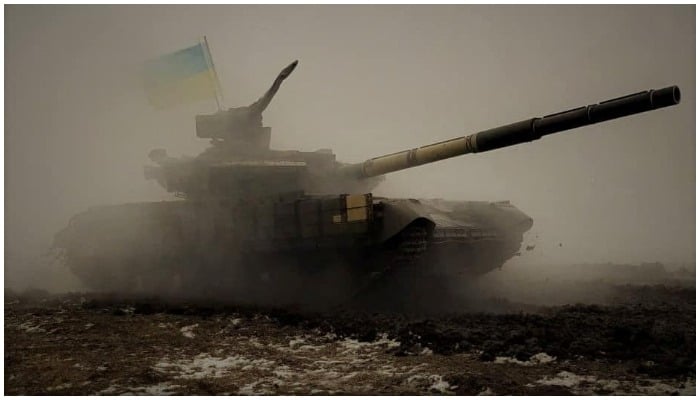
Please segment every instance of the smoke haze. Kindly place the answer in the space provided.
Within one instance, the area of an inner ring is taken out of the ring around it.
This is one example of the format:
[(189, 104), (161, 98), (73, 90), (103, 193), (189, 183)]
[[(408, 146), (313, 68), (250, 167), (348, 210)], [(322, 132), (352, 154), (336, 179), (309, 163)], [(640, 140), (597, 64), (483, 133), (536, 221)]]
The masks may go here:
[(339, 160), (353, 162), (643, 90), (678, 84), (684, 96), (679, 106), (587, 127), (514, 148), (462, 157), (392, 174), (375, 194), (388, 196), (461, 200), (509, 200), (536, 221), (524, 243), (536, 246), (512, 263), (638, 263), (647, 261), (694, 263), (695, 253), (695, 6), (89, 6), (5, 6), (5, 286), (60, 288), (77, 284), (43, 255), (49, 247), (54, 233), (64, 227), (73, 215), (93, 205), (170, 199), (153, 181), (145, 181), (142, 169), (151, 148), (166, 147), (171, 155), (198, 154), (208, 143), (194, 136), (194, 114), (215, 112), (213, 100), (163, 111), (152, 110), (138, 81), (142, 61), (195, 43), (199, 35), (207, 36), (223, 89), (226, 107), (250, 104), (262, 95), (281, 68), (297, 58), (301, 63), (265, 112), (265, 125), (273, 127), (272, 148), (308, 150), (332, 147)]

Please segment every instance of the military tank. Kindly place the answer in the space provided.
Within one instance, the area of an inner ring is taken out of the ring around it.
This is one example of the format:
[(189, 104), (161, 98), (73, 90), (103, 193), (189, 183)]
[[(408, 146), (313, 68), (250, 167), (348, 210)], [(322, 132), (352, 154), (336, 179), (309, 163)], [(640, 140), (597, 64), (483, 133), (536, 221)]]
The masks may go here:
[[(469, 135), (352, 163), (338, 162), (331, 150), (302, 151), (270, 149), (271, 128), (263, 126), (262, 114), (284, 81), (297, 66), (297, 60), (281, 71), (268, 91), (252, 105), (196, 116), (196, 136), (210, 140), (211, 146), (195, 157), (170, 157), (164, 149), (153, 149), (148, 155), (153, 164), (145, 167), (145, 178), (154, 180), (179, 200), (93, 207), (73, 217), (67, 227), (55, 236), (55, 248), (60, 249), (64, 262), (91, 290), (106, 291), (164, 293), (240, 294), (243, 298), (265, 297), (272, 291), (321, 296), (323, 292), (356, 296), (379, 282), (424, 274), (448, 278), (456, 275), (477, 276), (498, 268), (519, 251), (524, 233), (532, 227), (533, 219), (508, 202), (458, 201), (374, 197), (372, 190), (383, 180), (385, 174), (465, 154), (485, 152), (537, 140), (543, 136), (680, 103), (680, 89), (676, 86), (646, 91), (538, 118), (533, 118)], [(337, 279), (332, 283), (314, 278), (332, 275)]]

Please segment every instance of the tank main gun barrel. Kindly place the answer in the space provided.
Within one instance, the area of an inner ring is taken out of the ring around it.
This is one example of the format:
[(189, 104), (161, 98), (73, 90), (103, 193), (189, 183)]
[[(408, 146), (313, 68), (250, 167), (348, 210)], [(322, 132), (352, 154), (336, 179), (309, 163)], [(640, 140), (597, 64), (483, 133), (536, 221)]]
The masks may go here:
[(605, 121), (678, 104), (681, 97), (680, 90), (676, 85), (661, 89), (645, 91), (566, 111), (537, 118), (530, 119), (479, 132), (474, 134), (370, 159), (364, 162), (340, 167), (341, 174), (358, 178), (368, 178), (465, 154), (489, 151), (539, 139), (543, 136)]

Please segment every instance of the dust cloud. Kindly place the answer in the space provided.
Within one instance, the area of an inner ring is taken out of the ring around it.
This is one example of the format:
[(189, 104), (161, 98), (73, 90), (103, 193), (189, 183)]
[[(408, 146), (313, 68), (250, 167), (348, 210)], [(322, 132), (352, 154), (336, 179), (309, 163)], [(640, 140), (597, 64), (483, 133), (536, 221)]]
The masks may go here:
[(163, 111), (151, 110), (138, 79), (143, 60), (190, 45), (200, 36), (207, 34), (228, 107), (250, 104), (262, 94), (281, 67), (298, 58), (300, 65), (265, 112), (265, 125), (273, 127), (272, 148), (308, 150), (332, 147), (339, 160), (353, 162), (639, 91), (678, 84), (684, 95), (679, 106), (573, 131), (514, 148), (454, 159), (392, 174), (376, 193), (387, 196), (463, 200), (510, 200), (536, 221), (523, 244), (535, 247), (508, 263), (500, 272), (517, 271), (519, 266), (657, 262), (695, 267), (695, 6), (85, 6), (8, 5), (5, 10), (5, 287), (37, 287), (55, 291), (79, 289), (81, 284), (46, 255), (54, 234), (66, 225), (71, 216), (95, 205), (171, 199), (152, 181), (145, 181), (142, 169), (152, 148), (167, 148), (170, 155), (197, 154), (208, 145), (194, 136), (194, 114), (215, 112), (213, 100)]

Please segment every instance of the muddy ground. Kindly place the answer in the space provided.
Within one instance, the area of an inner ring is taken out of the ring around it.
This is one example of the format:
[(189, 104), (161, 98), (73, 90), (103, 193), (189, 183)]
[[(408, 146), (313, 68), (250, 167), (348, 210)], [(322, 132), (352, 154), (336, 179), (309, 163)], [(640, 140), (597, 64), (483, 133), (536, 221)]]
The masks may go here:
[(341, 308), (319, 312), (143, 298), (124, 299), (113, 295), (79, 293), (52, 295), (41, 292), (5, 292), (5, 395), (173, 394), (453, 394), (542, 395), (569, 394), (695, 394), (695, 286), (598, 284), (576, 285), (580, 292), (597, 293), (597, 304), (544, 306), (494, 298), (480, 304), (480, 309), (450, 309), (435, 313), (393, 313)]

